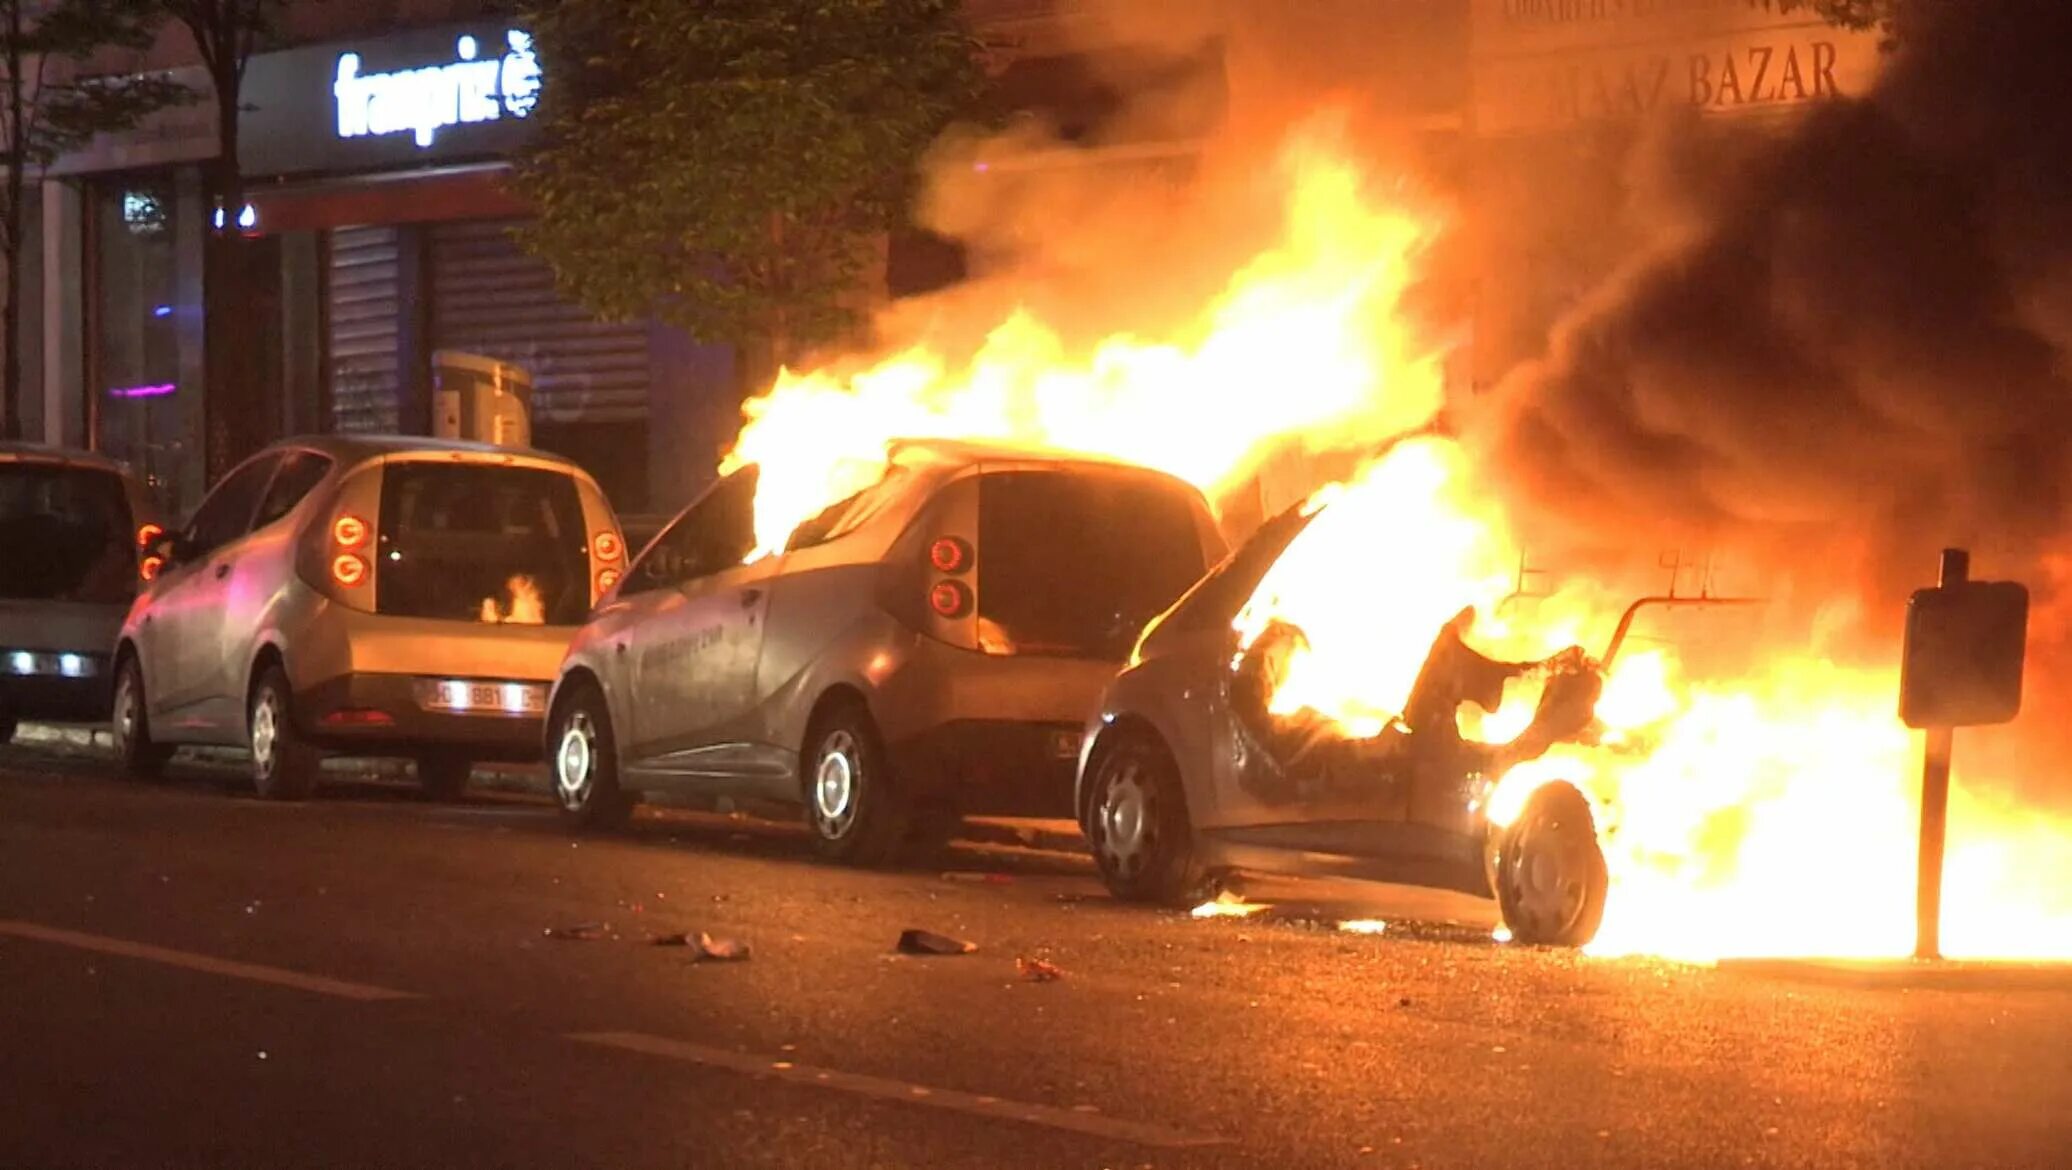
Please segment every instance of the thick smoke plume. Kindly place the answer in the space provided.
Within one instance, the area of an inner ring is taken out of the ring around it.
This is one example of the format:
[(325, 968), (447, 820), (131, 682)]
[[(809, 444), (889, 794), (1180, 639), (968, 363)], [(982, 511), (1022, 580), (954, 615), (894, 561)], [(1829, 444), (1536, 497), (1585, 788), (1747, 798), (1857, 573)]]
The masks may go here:
[(2072, 552), (2072, 77), (2061, 52), (2072, 39), (2072, 6), (2055, 0), (1914, 0), (1901, 17), (1898, 48), (1870, 96), (1820, 109), (1719, 187), (1686, 194), (1707, 216), (1631, 263), (1556, 331), (1547, 356), (1506, 377), (1493, 404), (1489, 460), (1548, 527), (1585, 544), (1601, 533), (1713, 548), (1742, 559), (1775, 589), (1802, 599), (1866, 598), (1861, 641), (1888, 655), (1904, 591), (1930, 581), (1940, 547), (1969, 546), (1981, 575), (2020, 577), (2037, 591), (2025, 740), (2061, 736), (2034, 714), (2072, 699), (2067, 554)]

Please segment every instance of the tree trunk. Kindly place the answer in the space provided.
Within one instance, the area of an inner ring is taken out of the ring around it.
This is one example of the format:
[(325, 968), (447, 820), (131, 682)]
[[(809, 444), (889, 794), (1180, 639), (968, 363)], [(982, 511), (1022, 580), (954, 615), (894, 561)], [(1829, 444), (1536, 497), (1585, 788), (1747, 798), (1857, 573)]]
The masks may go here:
[[(270, 322), (258, 318), (261, 307), (249, 270), (255, 266), (255, 245), (243, 237), (239, 220), (244, 204), (238, 144), (240, 97), (235, 58), (219, 49), (212, 73), (220, 148), (207, 184), (211, 232), (206, 237), (204, 264), (204, 352), (207, 375), (203, 405), (207, 478), (211, 483), (275, 437), (266, 407), (261, 339), (271, 336)], [(212, 217), (221, 208), (224, 224), (216, 231)]]
[(22, 5), (18, 2), (9, 6), (7, 47), (9, 160), (5, 182), (5, 207), (0, 209), (0, 261), (6, 264), (4, 307), (0, 307), (0, 346), (4, 346), (4, 372), (0, 372), (0, 440), (20, 439), (22, 375), (20, 336), (21, 267), (26, 156), (22, 39)]

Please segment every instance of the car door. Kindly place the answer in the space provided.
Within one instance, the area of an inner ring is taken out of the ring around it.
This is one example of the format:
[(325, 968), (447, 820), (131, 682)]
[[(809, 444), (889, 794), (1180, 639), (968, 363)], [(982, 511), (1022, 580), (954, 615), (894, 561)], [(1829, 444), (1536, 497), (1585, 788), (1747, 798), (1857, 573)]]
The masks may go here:
[(647, 767), (673, 775), (718, 777), (737, 773), (744, 766), (732, 750), (741, 740), (740, 725), (751, 706), (768, 605), (768, 580), (781, 566), (780, 556), (743, 563), (754, 544), (752, 519), (755, 478), (751, 471), (723, 480), (662, 535), (634, 570), (645, 590), (640, 608), (622, 633), (626, 678), (633, 757)]
[(228, 615), (224, 612), (232, 561), (241, 537), (246, 534), (266, 488), (281, 460), (280, 451), (267, 451), (241, 465), (222, 480), (197, 509), (178, 538), (178, 559), (164, 570), (142, 622), (141, 640), (147, 693), (151, 698), (152, 717), (168, 727), (192, 734), (207, 733), (214, 721), (206, 708), (213, 689), (219, 689), (221, 647)]

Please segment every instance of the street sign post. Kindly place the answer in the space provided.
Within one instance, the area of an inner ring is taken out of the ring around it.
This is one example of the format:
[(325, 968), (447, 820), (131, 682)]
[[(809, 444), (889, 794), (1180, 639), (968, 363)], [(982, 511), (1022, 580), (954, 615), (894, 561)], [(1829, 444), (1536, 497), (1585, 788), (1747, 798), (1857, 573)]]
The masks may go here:
[(1969, 578), (1969, 553), (1949, 548), (1943, 552), (1938, 587), (1917, 591), (1909, 601), (1902, 663), (1900, 713), (1907, 726), (1926, 731), (1918, 855), (1916, 959), (1940, 958), (1941, 889), (1947, 829), (1947, 811), (1955, 728), (2010, 722), (2021, 708), (2029, 597), (2026, 587), (2010, 582), (1974, 582)]

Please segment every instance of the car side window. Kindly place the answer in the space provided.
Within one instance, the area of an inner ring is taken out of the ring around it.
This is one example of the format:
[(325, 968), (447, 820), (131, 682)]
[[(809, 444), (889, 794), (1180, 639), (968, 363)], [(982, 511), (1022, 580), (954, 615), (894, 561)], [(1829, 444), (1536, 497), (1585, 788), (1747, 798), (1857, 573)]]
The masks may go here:
[(629, 572), (623, 595), (678, 585), (741, 564), (755, 548), (753, 506), (757, 477), (755, 469), (749, 466), (720, 481), (680, 515), (648, 548)]
[(323, 480), (334, 463), (329, 457), (310, 451), (296, 451), (288, 454), (275, 475), (260, 505), (253, 528), (262, 528), (284, 517)]
[(186, 526), (185, 535), (193, 556), (208, 552), (243, 535), (248, 531), (260, 497), (280, 460), (278, 452), (254, 459), (235, 470), (215, 487), (201, 503)]

